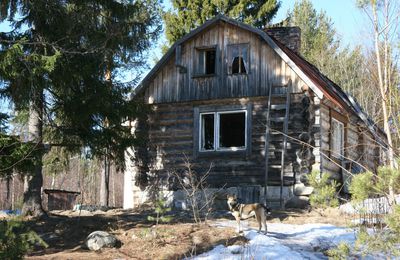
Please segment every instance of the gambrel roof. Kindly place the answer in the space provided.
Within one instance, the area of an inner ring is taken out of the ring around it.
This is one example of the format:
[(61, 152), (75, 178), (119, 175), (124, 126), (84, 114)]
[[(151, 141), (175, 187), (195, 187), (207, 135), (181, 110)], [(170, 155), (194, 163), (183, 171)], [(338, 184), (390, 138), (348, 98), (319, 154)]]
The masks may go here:
[(369, 118), (352, 96), (346, 93), (336, 84), (323, 74), (313, 65), (306, 60), (300, 55), (288, 48), (273, 37), (269, 35), (264, 31), (222, 15), (218, 15), (203, 24), (184, 36), (173, 44), (161, 59), (152, 69), (142, 81), (135, 91), (135, 94), (138, 94), (145, 90), (149, 82), (162, 67), (175, 53), (177, 48), (182, 44), (201, 32), (220, 22), (224, 22), (251, 32), (257, 35), (273, 49), (282, 60), (288, 64), (293, 70), (310, 88), (321, 100), (324, 97), (331, 101), (336, 105), (340, 107), (359, 118), (377, 139), (382, 144), (386, 145), (386, 141), (382, 140), (382, 135), (385, 136), (384, 132)]

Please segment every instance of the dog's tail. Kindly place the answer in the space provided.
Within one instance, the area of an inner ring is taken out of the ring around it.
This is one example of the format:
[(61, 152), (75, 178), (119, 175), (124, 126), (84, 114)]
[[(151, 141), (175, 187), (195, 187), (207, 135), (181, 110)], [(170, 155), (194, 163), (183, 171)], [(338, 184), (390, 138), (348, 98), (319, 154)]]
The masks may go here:
[(266, 214), (269, 215), (271, 214), (271, 209), (267, 206), (263, 204), (260, 203), (260, 204), (264, 209)]

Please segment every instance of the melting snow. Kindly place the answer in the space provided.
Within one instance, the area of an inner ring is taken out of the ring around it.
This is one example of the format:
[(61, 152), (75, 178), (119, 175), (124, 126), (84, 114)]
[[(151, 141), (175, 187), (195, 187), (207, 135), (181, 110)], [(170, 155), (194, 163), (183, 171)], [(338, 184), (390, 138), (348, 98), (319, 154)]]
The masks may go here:
[[(195, 259), (209, 260), (236, 259), (324, 259), (328, 258), (322, 252), (333, 247), (341, 242), (346, 242), (350, 245), (353, 245), (355, 240), (355, 232), (353, 229), (338, 227), (327, 224), (311, 224), (297, 225), (274, 223), (268, 223), (268, 234), (266, 235), (259, 233), (254, 229), (249, 228), (245, 226), (244, 236), (250, 240), (246, 246), (234, 245), (226, 247), (222, 245), (217, 246), (212, 250), (197, 256)], [(218, 222), (216, 226), (227, 226), (236, 227), (236, 222), (232, 221), (226, 221), (224, 222)]]

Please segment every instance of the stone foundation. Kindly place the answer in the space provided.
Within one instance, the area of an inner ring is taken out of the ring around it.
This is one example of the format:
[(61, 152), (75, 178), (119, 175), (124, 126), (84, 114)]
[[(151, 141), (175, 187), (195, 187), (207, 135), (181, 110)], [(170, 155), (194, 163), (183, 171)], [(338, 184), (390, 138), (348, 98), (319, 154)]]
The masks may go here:
[[(231, 187), (224, 189), (209, 188), (204, 191), (196, 193), (196, 201), (203, 205), (204, 205), (206, 201), (205, 195), (210, 199), (215, 196), (214, 202), (212, 206), (213, 210), (228, 210), (226, 202), (226, 196), (229, 194), (235, 195), (239, 198), (241, 203), (254, 203), (259, 202), (265, 204), (264, 191), (264, 187), (258, 186), (242, 186), (238, 187)], [(308, 202), (308, 196), (312, 193), (313, 189), (302, 184), (296, 184), (295, 187), (291, 186), (283, 186), (283, 204), (286, 207), (304, 208)], [(167, 202), (168, 206), (172, 207), (176, 209), (190, 210), (190, 199), (188, 199), (184, 190), (171, 191), (165, 190), (162, 193)], [(272, 208), (280, 208), (280, 186), (268, 186), (267, 192), (268, 206)], [(134, 193), (135, 208), (149, 201), (148, 191), (142, 191), (136, 190)]]

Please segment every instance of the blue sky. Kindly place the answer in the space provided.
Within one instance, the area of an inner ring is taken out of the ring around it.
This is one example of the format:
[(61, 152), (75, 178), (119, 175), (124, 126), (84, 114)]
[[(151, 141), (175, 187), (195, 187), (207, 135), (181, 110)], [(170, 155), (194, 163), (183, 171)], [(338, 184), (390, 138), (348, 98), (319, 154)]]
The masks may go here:
[[(317, 11), (324, 10), (330, 18), (331, 18), (339, 36), (344, 44), (352, 46), (363, 43), (365, 39), (364, 35), (366, 24), (368, 24), (363, 13), (356, 7), (356, 0), (311, 0), (314, 6)], [(292, 9), (296, 0), (281, 0), (281, 7), (278, 12), (278, 13), (273, 22), (278, 22), (284, 19), (289, 9)], [(152, 60), (156, 55), (159, 59), (161, 55), (158, 46), (154, 46), (154, 49), (150, 51), (149, 60), (150, 67), (154, 65)], [(0, 31), (2, 32), (11, 30), (6, 23), (0, 23)], [(0, 99), (0, 110), (4, 110), (6, 108)], [(167, 9), (170, 5), (169, 0), (167, 0), (164, 5)], [(164, 37), (160, 37), (160, 41), (163, 41)]]
[[(354, 46), (363, 43), (364, 37), (363, 38), (366, 22), (365, 17), (362, 13), (356, 6), (356, 0), (311, 0), (314, 6), (317, 11), (324, 10), (331, 19), (343, 43), (346, 45)], [(278, 12), (278, 13), (273, 22), (278, 22), (286, 18), (287, 11), (293, 8), (294, 4), (297, 0), (281, 0), (281, 7)], [(151, 55), (148, 55), (151, 57), (149, 61), (150, 65), (154, 65), (152, 59), (156, 55), (159, 59), (161, 55), (158, 49), (158, 46), (154, 46), (154, 49), (150, 51)], [(0, 31), (10, 31), (9, 27), (3, 22), (0, 26)], [(170, 8), (170, 1), (166, 0), (164, 3), (165, 8)], [(160, 42), (162, 42), (165, 38), (160, 36)]]
[[(363, 37), (366, 23), (365, 17), (361, 10), (356, 7), (356, 0), (311, 0), (314, 7), (317, 11), (325, 11), (332, 20), (337, 31), (343, 42), (352, 46), (362, 43), (365, 37)], [(288, 9), (293, 9), (294, 4), (297, 0), (281, 0), (281, 6), (276, 17), (274, 21), (279, 21), (285, 18), (287, 13)]]
[[(356, 0), (311, 0), (312, 3), (317, 12), (322, 11), (326, 12), (328, 17), (330, 17), (339, 37), (344, 45), (347, 46), (353, 47), (359, 44), (365, 44), (365, 34), (368, 21), (365, 20), (365, 16), (360, 9), (356, 7)], [(281, 7), (278, 11), (277, 16), (274, 18), (273, 23), (277, 23), (286, 18), (287, 13), (289, 9), (293, 9), (295, 3), (300, 0), (281, 0)], [(151, 53), (150, 57), (154, 57), (161, 58), (161, 53), (157, 46), (149, 53)], [(164, 8), (168, 9), (171, 5), (169, 0), (164, 1)], [(165, 39), (163, 35), (158, 42), (161, 43), (165, 41)], [(150, 66), (155, 66), (154, 61), (150, 58)]]

